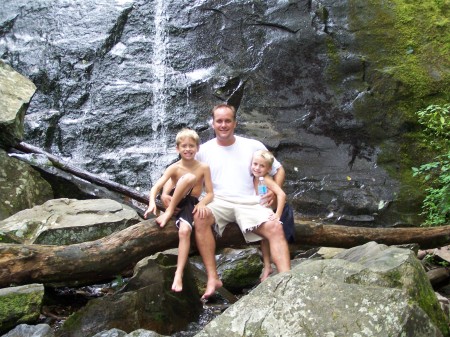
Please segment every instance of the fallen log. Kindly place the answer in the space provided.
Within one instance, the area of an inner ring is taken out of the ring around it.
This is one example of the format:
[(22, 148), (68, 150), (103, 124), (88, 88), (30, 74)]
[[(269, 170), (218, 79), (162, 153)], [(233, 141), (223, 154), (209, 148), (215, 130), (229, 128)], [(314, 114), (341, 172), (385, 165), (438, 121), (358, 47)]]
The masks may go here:
[(157, 252), (176, 247), (178, 242), (178, 236), (176, 226), (168, 226), (163, 231), (151, 221), (147, 220), (98, 240), (83, 243), (64, 246), (7, 244), (0, 244), (0, 287), (6, 287), (12, 284), (16, 285), (32, 283), (69, 284), (75, 285), (92, 284), (98, 281), (109, 280), (133, 268), (136, 263), (143, 258)]
[(432, 269), (428, 271), (427, 272), (428, 279), (429, 279), (433, 287), (436, 287), (440, 285), (446, 284), (450, 278), (450, 269), (446, 267), (440, 267), (438, 268)]
[(135, 200), (141, 203), (148, 204), (149, 200), (148, 196), (133, 189), (110, 180), (101, 177), (84, 170), (80, 169), (65, 162), (59, 158), (39, 148), (21, 141), (14, 148), (17, 150), (27, 153), (33, 153), (45, 155), (52, 164), (55, 167), (87, 181), (119, 193)]
[(435, 248), (447, 245), (450, 241), (450, 226), (432, 227), (383, 228), (355, 227), (348, 226), (319, 224), (311, 221), (305, 221), (300, 225), (296, 223), (296, 240), (302, 244), (314, 246), (321, 246), (345, 248), (349, 248), (364, 244), (370, 241), (376, 241), (377, 243), (389, 245), (397, 245), (413, 243), (417, 243), (421, 249)]
[[(163, 229), (156, 226), (152, 220), (147, 220), (98, 240), (84, 243), (64, 246), (6, 244), (0, 244), (0, 287), (6, 287), (12, 284), (18, 285), (32, 283), (56, 284), (61, 285), (69, 284), (73, 285), (92, 284), (99, 281), (110, 280), (133, 268), (136, 263), (143, 258), (164, 250), (177, 247), (178, 243), (178, 233), (172, 222)], [(440, 247), (450, 243), (450, 226), (427, 228), (359, 228), (334, 225), (323, 225), (310, 222), (296, 223), (296, 236), (297, 244), (348, 248), (372, 241), (389, 245), (416, 243), (424, 247)], [(225, 231), (223, 236), (217, 240), (217, 247), (244, 246), (245, 242), (237, 226), (229, 225)], [(195, 241), (192, 235), (193, 249), (195, 249)]]

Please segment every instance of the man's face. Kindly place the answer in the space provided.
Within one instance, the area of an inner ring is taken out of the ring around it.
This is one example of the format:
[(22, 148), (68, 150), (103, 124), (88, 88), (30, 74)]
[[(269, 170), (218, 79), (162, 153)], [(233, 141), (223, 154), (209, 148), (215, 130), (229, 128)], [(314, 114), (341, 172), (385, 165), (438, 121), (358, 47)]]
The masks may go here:
[(224, 141), (233, 139), (234, 133), (237, 123), (231, 110), (225, 107), (215, 109), (213, 121), (213, 128), (215, 132), (217, 138)]

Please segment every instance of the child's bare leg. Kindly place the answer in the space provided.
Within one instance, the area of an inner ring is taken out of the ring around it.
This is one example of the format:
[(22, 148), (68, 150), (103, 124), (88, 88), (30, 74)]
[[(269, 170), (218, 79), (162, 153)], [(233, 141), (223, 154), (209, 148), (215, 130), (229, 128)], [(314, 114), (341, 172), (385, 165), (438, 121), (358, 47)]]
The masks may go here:
[(195, 185), (196, 179), (195, 174), (187, 173), (180, 178), (176, 184), (172, 198), (170, 203), (165, 212), (158, 217), (155, 221), (161, 226), (159, 227), (164, 227), (168, 223), (170, 219), (173, 215), (175, 211), (176, 207), (183, 198), (187, 195), (191, 188)]
[(155, 219), (155, 222), (160, 225), (161, 228), (165, 226), (169, 221), (173, 214), (173, 212), (171, 213), (166, 210), (165, 212), (164, 212), (159, 216)]
[(270, 256), (270, 250), (269, 241), (265, 239), (264, 238), (261, 242), (261, 248), (263, 260), (263, 271), (260, 279), (262, 283), (265, 279), (267, 279), (270, 274), (272, 274), (273, 270), (271, 265)]
[(189, 224), (182, 220), (179, 224), (179, 244), (178, 251), (177, 268), (175, 273), (174, 280), (172, 286), (172, 291), (177, 292), (181, 292), (183, 286), (182, 282), (183, 276), (183, 272), (188, 259), (189, 252), (190, 246), (190, 237), (192, 230)]

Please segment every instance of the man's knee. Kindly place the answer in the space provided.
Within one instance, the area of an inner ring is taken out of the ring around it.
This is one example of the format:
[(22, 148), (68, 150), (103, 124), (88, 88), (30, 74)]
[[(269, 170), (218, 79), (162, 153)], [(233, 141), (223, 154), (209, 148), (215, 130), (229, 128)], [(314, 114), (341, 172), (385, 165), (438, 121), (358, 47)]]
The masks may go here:
[(200, 218), (197, 212), (194, 215), (194, 225), (196, 229), (201, 231), (210, 228), (214, 223), (214, 218), (211, 214), (203, 218)]
[(263, 230), (267, 233), (267, 236), (271, 237), (284, 235), (282, 224), (278, 221), (267, 221), (267, 222), (263, 224), (264, 228)]

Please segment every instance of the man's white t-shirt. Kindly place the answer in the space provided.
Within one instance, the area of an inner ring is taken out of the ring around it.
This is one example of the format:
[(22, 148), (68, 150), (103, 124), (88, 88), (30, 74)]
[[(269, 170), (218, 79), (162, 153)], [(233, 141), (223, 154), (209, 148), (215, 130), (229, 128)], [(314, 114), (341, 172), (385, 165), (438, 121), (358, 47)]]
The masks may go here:
[[(235, 136), (235, 143), (229, 146), (222, 146), (217, 143), (216, 138), (212, 139), (201, 145), (199, 151), (196, 156), (196, 159), (209, 165), (213, 184), (214, 195), (221, 198), (237, 200), (256, 195), (253, 182), (253, 177), (250, 170), (251, 162), (254, 152), (258, 150), (267, 150), (267, 148), (259, 141), (238, 136)], [(272, 168), (272, 174), (276, 173), (281, 164), (275, 159)]]

